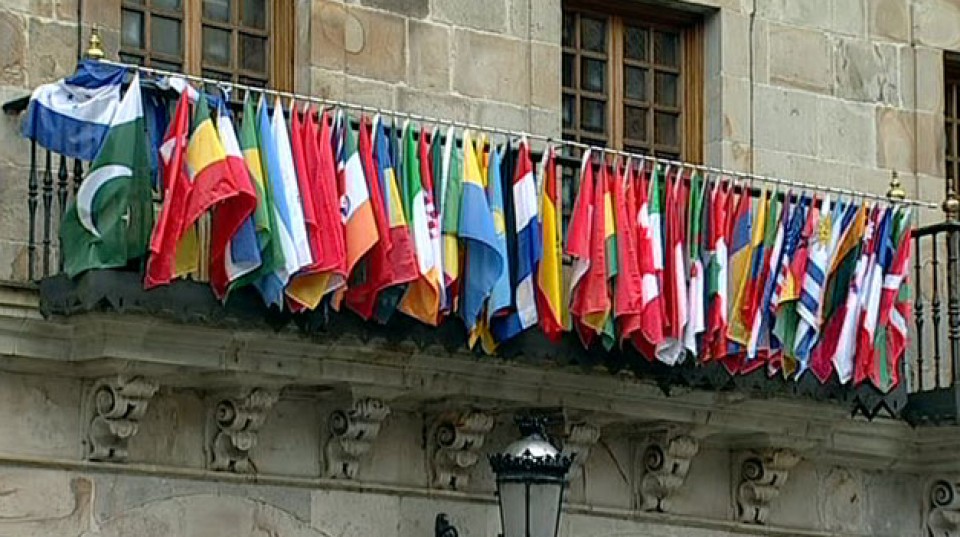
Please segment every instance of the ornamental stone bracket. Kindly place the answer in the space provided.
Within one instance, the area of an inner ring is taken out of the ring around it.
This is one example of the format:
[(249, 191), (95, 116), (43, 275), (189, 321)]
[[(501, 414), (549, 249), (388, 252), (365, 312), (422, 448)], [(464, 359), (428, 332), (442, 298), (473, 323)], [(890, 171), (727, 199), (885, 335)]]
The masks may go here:
[(743, 523), (764, 524), (768, 521), (770, 503), (778, 497), (789, 476), (790, 470), (800, 462), (801, 456), (792, 449), (768, 448), (748, 451), (740, 453), (740, 472), (739, 483), (735, 492), (739, 518)]
[(960, 478), (954, 477), (945, 479), (938, 479), (931, 485), (928, 495), (928, 510), (926, 517), (927, 534), (931, 537), (960, 537)]
[(87, 428), (85, 458), (92, 461), (125, 462), (128, 456), (128, 442), (138, 431), (140, 421), (146, 412), (150, 400), (157, 391), (159, 386), (156, 382), (140, 376), (118, 376), (96, 380), (90, 392), (88, 405), (90, 417)]
[(671, 500), (684, 484), (693, 459), (699, 451), (700, 444), (698, 439), (693, 436), (686, 430), (675, 430), (671, 429), (652, 433), (647, 437), (647, 444), (642, 454), (642, 469), (643, 475), (639, 482), (640, 508), (649, 512), (669, 512)]
[(275, 405), (279, 398), (278, 392), (259, 388), (255, 388), (244, 393), (229, 395), (222, 395), (213, 399), (212, 410), (212, 419), (215, 427), (210, 446), (210, 468), (214, 470), (242, 473), (256, 473), (256, 467), (250, 459), (250, 452), (257, 444), (259, 430), (262, 426), (270, 409)]
[(571, 480), (577, 477), (581, 474), (583, 467), (589, 457), (592, 447), (596, 445), (599, 440), (602, 432), (598, 426), (583, 422), (576, 423), (568, 423), (565, 428), (565, 433), (563, 437), (563, 446), (562, 455), (572, 456), (573, 461), (568, 474)]
[(355, 400), (351, 408), (334, 410), (327, 419), (327, 426), (330, 435), (325, 446), (325, 472), (328, 477), (334, 478), (355, 479), (362, 461), (373, 445), (379, 434), (383, 422), (390, 413), (390, 407), (378, 398), (369, 397)]
[(492, 430), (495, 420), (491, 415), (475, 411), (441, 417), (437, 422), (430, 437), (432, 482), (435, 487), (455, 490), (466, 485), (470, 469), (477, 464), (487, 434)]

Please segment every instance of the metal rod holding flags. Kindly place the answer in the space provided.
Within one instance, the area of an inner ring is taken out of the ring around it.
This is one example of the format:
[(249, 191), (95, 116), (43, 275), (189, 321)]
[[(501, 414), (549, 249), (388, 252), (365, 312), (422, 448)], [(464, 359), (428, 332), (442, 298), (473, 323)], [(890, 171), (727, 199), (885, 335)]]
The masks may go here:
[(166, 70), (103, 59), (98, 59), (101, 63), (157, 76), (177, 77), (203, 84), (275, 96), (282, 98), (338, 107), (427, 123), (444, 125), (519, 138), (524, 137), (556, 145), (638, 159), (645, 159), (683, 168), (698, 170), (707, 174), (737, 178), (751, 182), (756, 181), (803, 190), (888, 202), (930, 209), (940, 208), (938, 203), (906, 198), (893, 200), (883, 195), (849, 189), (789, 180), (752, 173), (724, 169), (717, 167), (646, 155), (591, 145), (569, 140), (557, 140), (547, 136), (504, 129), (455, 120), (439, 118), (410, 112), (405, 112), (325, 98), (219, 80)]

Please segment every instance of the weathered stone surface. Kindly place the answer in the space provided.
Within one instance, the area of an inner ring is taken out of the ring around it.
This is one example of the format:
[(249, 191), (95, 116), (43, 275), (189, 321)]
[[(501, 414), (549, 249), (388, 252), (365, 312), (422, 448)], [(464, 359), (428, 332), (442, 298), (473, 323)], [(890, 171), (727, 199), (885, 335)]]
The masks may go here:
[(760, 17), (793, 25), (799, 25), (824, 30), (830, 28), (831, 18), (831, 0), (807, 0), (799, 2), (791, 0), (765, 0), (757, 3), (757, 13)]
[(344, 32), (346, 55), (346, 70), (348, 74), (353, 74), (388, 82), (402, 81), (406, 73), (406, 34), (405, 21), (402, 17), (364, 9), (351, 7), (349, 14), (355, 17), (357, 24), (351, 23), (349, 18), (345, 21)]
[(871, 0), (868, 4), (869, 33), (872, 37), (897, 41), (905, 41), (909, 38), (910, 28), (909, 9), (906, 0)]
[[(362, 537), (377, 536), (392, 537), (397, 535), (400, 522), (400, 498), (396, 496), (342, 491), (321, 491), (313, 491), (312, 497), (311, 518), (313, 526), (327, 534), (342, 537)], [(356, 509), (360, 505), (364, 505), (363, 509)]]
[(830, 94), (832, 84), (831, 59), (832, 46), (822, 32), (782, 26), (771, 26), (769, 32), (769, 62), (771, 83), (800, 88)]
[(531, 0), (507, 0), (509, 7), (509, 12), (507, 22), (507, 33), (521, 39), (527, 39), (530, 31), (530, 20)]
[(531, 108), (530, 131), (531, 133), (555, 138), (559, 138), (561, 131), (561, 115), (558, 111), (552, 110), (545, 110), (537, 108)]
[(0, 526), (0, 533), (4, 532), (4, 522), (11, 523), (48, 518), (64, 517), (70, 515), (74, 507), (74, 496), (71, 490), (69, 477), (65, 472), (51, 471), (39, 471), (31, 469), (4, 468), (0, 473)]
[(12, 453), (40, 457), (75, 458), (80, 452), (80, 434), (78, 409), (80, 405), (80, 387), (78, 381), (63, 379), (5, 373), (0, 376), (0, 453)]
[(317, 424), (321, 423), (321, 416), (314, 401), (300, 401), (280, 400), (270, 411), (269, 415), (260, 430), (258, 444), (251, 454), (259, 472), (281, 475), (320, 475), (320, 449), (322, 445), (321, 431)]
[(346, 77), (341, 72), (318, 68), (310, 68), (310, 92), (319, 97), (336, 100), (344, 100), (345, 84)]
[(561, 110), (561, 47), (537, 43), (531, 43), (532, 60), (531, 64), (533, 73), (531, 83), (532, 83), (530, 104), (547, 109)]
[(28, 57), (28, 82), (32, 85), (37, 85), (55, 80), (73, 72), (76, 65), (76, 52), (77, 38), (75, 26), (42, 21), (34, 18), (29, 20), (28, 27), (28, 45), (30, 51)]
[(957, 23), (960, 18), (960, 3), (953, 0), (919, 0), (914, 3), (914, 19), (913, 24), (914, 36), (917, 42), (928, 46), (950, 50), (957, 50), (960, 46), (960, 33)]
[(719, 91), (720, 95), (718, 100), (707, 103), (707, 108), (712, 110), (716, 107), (721, 109), (719, 127), (719, 132), (713, 134), (709, 139), (720, 139), (744, 142), (750, 142), (750, 80), (725, 76), (720, 78)]
[(861, 36), (865, 35), (866, 31), (866, 7), (865, 3), (870, 0), (835, 0), (831, 3), (832, 21), (831, 29), (836, 32), (850, 35)]
[(458, 92), (470, 96), (491, 99), (518, 104), (528, 104), (530, 95), (529, 76), (530, 78), (529, 48), (525, 42), (458, 29), (455, 33), (453, 55), (453, 88)]
[(356, 20), (342, 3), (325, 0), (319, 0), (312, 3), (311, 19), (311, 31), (310, 40), (312, 44), (310, 59), (313, 66), (321, 67), (338, 70), (344, 69), (346, 64), (345, 37), (345, 28), (349, 19), (351, 25), (357, 25)]
[[(203, 450), (196, 447), (203, 445), (202, 427), (204, 407), (201, 399), (187, 392), (160, 392), (151, 399), (147, 412), (141, 421), (138, 433), (132, 437), (129, 444), (130, 462), (148, 462), (158, 464), (181, 465), (196, 468), (203, 468), (205, 464)], [(177, 434), (170, 433), (177, 430)]]
[(708, 162), (714, 163), (720, 167), (734, 171), (750, 171), (751, 167), (751, 156), (753, 152), (748, 144), (739, 142), (725, 141), (718, 142), (710, 142), (706, 144), (705, 154)]
[(914, 150), (916, 143), (913, 127), (913, 113), (899, 109), (889, 108), (877, 108), (877, 166), (886, 169), (895, 169), (899, 171), (912, 171), (914, 162)]
[(348, 102), (380, 108), (385, 108), (392, 109), (396, 107), (396, 99), (397, 89), (396, 85), (369, 79), (350, 76), (347, 76), (345, 80), (345, 98)]
[(916, 145), (917, 157), (917, 172), (940, 177), (945, 177), (945, 164), (944, 160), (946, 140), (943, 123), (943, 116), (939, 114), (922, 112), (916, 114), (917, 130), (917, 141)]
[(472, 100), (447, 94), (430, 92), (400, 87), (397, 91), (397, 106), (399, 110), (422, 114), (429, 116), (460, 121), (466, 121), (470, 119), (473, 106)]
[(407, 82), (414, 87), (437, 91), (448, 91), (450, 86), (450, 28), (445, 26), (410, 20), (408, 24), (409, 38), (409, 56), (407, 66)]
[(530, 38), (536, 41), (540, 41), (552, 44), (557, 44), (561, 42), (562, 26), (562, 19), (561, 0), (528, 0), (531, 4), (531, 18)]
[(23, 85), (25, 81), (26, 46), (24, 21), (21, 17), (11, 12), (0, 11), (0, 50), (5, 51), (0, 58), (0, 85)]
[(942, 114), (944, 109), (943, 54), (942, 50), (919, 46), (914, 48), (915, 54), (914, 62), (915, 66), (916, 80), (911, 80), (910, 83), (915, 83), (915, 96), (916, 108), (921, 111)]
[(817, 148), (817, 97), (809, 93), (764, 86), (756, 86), (754, 93), (755, 116), (763, 115), (763, 121), (756, 121), (754, 126), (755, 132), (755, 143), (757, 147), (791, 152), (806, 155), (815, 155)]
[(485, 0), (481, 2), (473, 0), (431, 0), (431, 15), (433, 19), (459, 26), (497, 33), (505, 33), (507, 29), (508, 6), (506, 0)]
[[(400, 501), (400, 510), (399, 525), (396, 532), (399, 537), (419, 537), (425, 535), (429, 535), (433, 532), (436, 515), (440, 512), (447, 514), (450, 522), (458, 528), (460, 537), (487, 537), (493, 535), (498, 535), (501, 531), (499, 512), (496, 506), (492, 503), (481, 503), (449, 502), (444, 504), (441, 512), (435, 499), (426, 498), (402, 497)], [(595, 532), (588, 535), (597, 535)]]
[(819, 509), (823, 516), (826, 529), (837, 532), (854, 533), (863, 531), (864, 519), (864, 505), (866, 501), (866, 493), (863, 482), (862, 473), (839, 467), (834, 467), (826, 470), (821, 477), (821, 485), (819, 489)]
[[(711, 48), (706, 51), (706, 56), (707, 67), (710, 68), (716, 65), (716, 69), (725, 75), (747, 78), (750, 76), (751, 63), (750, 58), (752, 45), (749, 27), (749, 18), (741, 14), (731, 11), (721, 11), (715, 20), (719, 20), (720, 46)], [(753, 52), (763, 54), (767, 49), (758, 49)]]
[[(869, 493), (864, 518), (868, 527), (866, 533), (878, 537), (894, 537), (911, 533), (920, 533), (923, 526), (922, 498), (925, 483), (920, 479), (912, 479), (905, 475), (889, 472), (869, 473), (864, 479), (864, 487)], [(905, 502), (904, 498), (921, 498), (915, 502)], [(889, 515), (896, 512), (896, 516)], [(908, 531), (907, 528), (916, 528)]]
[(896, 47), (890, 45), (849, 40), (841, 40), (838, 44), (835, 54), (836, 86), (838, 96), (847, 99), (870, 102), (879, 102), (895, 106), (900, 106), (900, 80)]
[(361, 5), (389, 11), (409, 17), (419, 19), (426, 18), (429, 13), (430, 4), (430, 0), (360, 0)]
[(827, 159), (867, 166), (875, 166), (877, 157), (876, 146), (876, 121), (873, 107), (845, 102), (833, 99), (820, 99), (817, 116), (818, 155)]
[(847, 188), (851, 183), (851, 168), (848, 164), (827, 161), (815, 157), (762, 149), (757, 149), (754, 153), (754, 161), (755, 171), (760, 174), (790, 180), (813, 183), (820, 185)]

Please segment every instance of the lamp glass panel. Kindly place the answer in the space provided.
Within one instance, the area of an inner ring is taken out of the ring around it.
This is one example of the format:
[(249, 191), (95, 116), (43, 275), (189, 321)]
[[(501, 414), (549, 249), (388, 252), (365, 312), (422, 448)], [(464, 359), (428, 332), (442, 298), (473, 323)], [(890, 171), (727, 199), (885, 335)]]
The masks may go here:
[(526, 484), (518, 482), (501, 482), (498, 486), (500, 501), (501, 518), (503, 527), (503, 537), (525, 537), (527, 509)]
[(559, 483), (531, 483), (529, 490), (530, 530), (530, 537), (556, 537), (561, 503), (563, 486)]

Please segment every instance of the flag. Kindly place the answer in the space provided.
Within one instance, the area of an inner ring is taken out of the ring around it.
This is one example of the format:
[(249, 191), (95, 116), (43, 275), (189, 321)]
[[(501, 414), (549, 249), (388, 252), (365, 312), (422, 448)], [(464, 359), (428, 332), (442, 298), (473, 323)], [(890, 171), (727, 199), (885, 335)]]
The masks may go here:
[(637, 211), (636, 224), (638, 244), (638, 269), (641, 275), (642, 310), (639, 331), (631, 337), (632, 344), (644, 354), (648, 360), (653, 360), (656, 355), (655, 349), (663, 343), (665, 315), (662, 291), (663, 279), (662, 209), (662, 192), (659, 165), (654, 163), (649, 181), (641, 181), (633, 189)]
[(900, 217), (900, 228), (897, 233), (897, 249), (889, 273), (884, 277), (883, 292), (881, 299), (881, 322), (875, 345), (878, 354), (871, 380), (880, 391), (887, 393), (899, 384), (900, 364), (905, 353), (908, 334), (907, 320), (910, 314), (908, 278), (912, 233), (908, 225), (909, 210), (902, 210)]
[(618, 269), (614, 290), (614, 313), (619, 330), (620, 341), (631, 338), (642, 327), (643, 299), (643, 278), (640, 268), (640, 263), (636, 200), (634, 196), (635, 184), (632, 161), (628, 159), (623, 170), (616, 166), (612, 186), (617, 228)]
[(816, 196), (806, 201), (805, 218), (793, 253), (783, 275), (783, 280), (777, 293), (777, 308), (774, 331), (781, 345), (781, 354), (778, 366), (786, 377), (794, 376), (798, 367), (795, 353), (796, 331), (800, 319), (797, 309), (806, 272), (810, 245), (819, 217), (820, 199)]
[(706, 269), (707, 318), (703, 344), (705, 361), (722, 356), (725, 351), (728, 302), (728, 274), (729, 266), (727, 236), (730, 203), (733, 199), (732, 187), (725, 188), (718, 182), (712, 187), (711, 204), (711, 218), (708, 236), (708, 263)]
[(173, 277), (176, 251), (178, 243), (185, 228), (185, 219), (186, 205), (192, 185), (186, 161), (186, 153), (189, 131), (189, 101), (185, 93), (179, 98), (174, 115), (160, 149), (163, 177), (163, 201), (157, 221), (152, 231), (150, 243), (150, 254), (146, 264), (144, 283), (144, 288), (148, 289), (169, 283)]
[(753, 320), (747, 351), (747, 360), (754, 360), (758, 358), (768, 359), (780, 350), (779, 344), (775, 337), (771, 339), (771, 332), (773, 320), (774, 297), (781, 271), (781, 267), (784, 263), (785, 243), (788, 239), (787, 234), (792, 235), (789, 240), (793, 241), (793, 235), (799, 235), (800, 227), (800, 221), (797, 216), (801, 213), (795, 200), (791, 205), (791, 196), (788, 192), (780, 205), (782, 209), (779, 217), (779, 224), (775, 225), (776, 233), (767, 256), (765, 273), (760, 290), (757, 310)]
[(430, 134), (421, 126), (417, 148), (420, 166), (420, 176), (423, 187), (424, 200), (427, 217), (430, 244), (438, 273), (437, 283), (438, 287), (438, 323), (442, 312), (443, 300), (445, 292), (443, 270), (443, 243), (441, 235), (441, 225), (438, 208), (434, 195), (435, 189), (432, 162), (430, 156)]
[[(44, 148), (70, 158), (91, 161), (97, 156), (113, 123), (113, 119), (121, 102), (121, 86), (126, 70), (91, 60), (82, 60), (73, 75), (53, 83), (41, 85), (32, 92), (20, 133), (25, 137), (35, 141)], [(143, 143), (146, 148), (145, 137)]]
[(92, 163), (61, 223), (60, 232), (64, 270), (71, 278), (89, 269), (123, 267), (130, 261), (146, 253), (152, 226), (153, 209), (150, 191), (149, 164), (147, 158), (139, 75), (135, 75), (112, 119), (101, 149)]
[[(316, 280), (322, 280), (324, 276), (318, 275), (315, 267), (322, 250), (319, 241), (320, 233), (311, 180), (307, 167), (307, 160), (303, 134), (303, 128), (295, 104), (291, 101), (290, 110), (290, 142), (294, 166), (298, 184), (299, 199), (302, 209), (304, 224), (311, 256), (311, 263), (292, 276), (285, 292), (291, 311), (315, 308), (321, 297)], [(303, 289), (314, 289), (314, 293), (303, 293)], [(304, 280), (312, 281), (312, 285), (306, 284)]]
[(583, 291), (586, 286), (585, 277), (591, 268), (591, 244), (593, 233), (593, 215), (595, 211), (593, 169), (591, 161), (591, 151), (587, 148), (582, 157), (578, 192), (568, 230), (566, 252), (573, 260), (573, 266), (570, 285), (570, 312), (572, 321), (584, 346), (589, 347), (595, 335), (581, 325), (580, 314), (583, 309)]
[(800, 318), (797, 326), (794, 349), (799, 368), (796, 375), (801, 375), (809, 366), (811, 352), (818, 338), (822, 319), (822, 305), (824, 288), (830, 263), (831, 242), (834, 235), (834, 221), (836, 217), (831, 211), (830, 195), (826, 195), (821, 203), (819, 220), (810, 245), (806, 269), (797, 306), (797, 312)]
[(535, 273), (542, 257), (543, 249), (538, 210), (536, 181), (528, 141), (524, 136), (520, 141), (515, 159), (515, 168), (512, 180), (508, 184), (512, 191), (512, 201), (515, 245), (515, 270), (510, 270), (510, 284), (512, 293), (511, 310), (509, 315), (492, 323), (493, 332), (497, 341), (502, 342), (510, 339), (537, 323), (538, 319), (534, 288)]
[(859, 384), (869, 379), (875, 367), (876, 353), (875, 345), (883, 290), (884, 276), (891, 264), (894, 253), (894, 244), (891, 235), (893, 225), (894, 209), (888, 208), (883, 211), (883, 215), (873, 240), (873, 247), (868, 261), (861, 302), (861, 315), (857, 328), (857, 339), (855, 357), (854, 382)]
[[(770, 331), (772, 360), (768, 364), (768, 373), (772, 375), (777, 371), (783, 371), (785, 375), (792, 375), (795, 371), (795, 365), (793, 360), (794, 332), (798, 317), (796, 313), (796, 302), (799, 298), (800, 278), (794, 275), (794, 263), (808, 223), (808, 207), (811, 203), (807, 195), (802, 195), (793, 205), (789, 219), (785, 223), (781, 260), (772, 281), (773, 292), (765, 314), (772, 327)], [(808, 226), (812, 229), (812, 223)]]
[(690, 177), (690, 192), (688, 206), (687, 234), (689, 278), (687, 293), (687, 304), (688, 320), (683, 333), (684, 347), (695, 357), (698, 349), (697, 338), (705, 329), (704, 295), (705, 291), (705, 279), (704, 268), (701, 256), (701, 245), (703, 241), (702, 231), (702, 219), (704, 211), (704, 198), (706, 190), (706, 182), (697, 172)]
[[(593, 188), (593, 195), (590, 199), (591, 205), (588, 211), (591, 221), (589, 231), (589, 262), (588, 269), (574, 290), (571, 311), (575, 326), (584, 345), (589, 346), (597, 335), (606, 336), (604, 329), (611, 314), (612, 307), (608, 284), (609, 268), (607, 264), (607, 239), (612, 239), (615, 247), (612, 225), (608, 226), (607, 218), (611, 216), (606, 209), (608, 198), (607, 192), (608, 182), (605, 163), (601, 163), (599, 176), (594, 182), (592, 176), (592, 165), (587, 160), (586, 167), (590, 173), (580, 186), (581, 190), (590, 184)], [(604, 344), (608, 345), (612, 342), (604, 340)]]
[(249, 97), (244, 103), (242, 122), (240, 126), (239, 143), (247, 171), (256, 193), (257, 204), (252, 216), (261, 263), (257, 269), (245, 275), (241, 276), (230, 285), (231, 290), (256, 282), (268, 275), (284, 264), (283, 251), (279, 241), (275, 234), (277, 227), (269, 186), (265, 178), (264, 162), (261, 158), (257, 121), (258, 116)]
[(384, 201), (384, 207), (389, 227), (389, 242), (391, 247), (388, 253), (388, 262), (393, 268), (394, 279), (379, 291), (375, 315), (376, 319), (384, 324), (388, 321), (404, 293), (406, 284), (418, 278), (418, 264), (410, 229), (403, 207), (403, 202), (397, 181), (392, 139), (382, 122), (375, 122), (377, 127), (374, 141), (377, 172)]
[[(483, 178), (480, 161), (472, 141), (470, 131), (464, 131), (462, 144), (463, 150), (464, 170), (458, 234), (463, 243), (465, 259), (460, 310), (460, 314), (469, 332), (473, 332), (477, 327), (485, 300), (490, 296), (503, 272), (504, 254), (501, 248), (497, 230), (498, 226), (483, 185)], [(495, 173), (499, 173), (498, 165)]]
[(511, 279), (507, 246), (507, 235), (504, 201), (504, 188), (501, 172), (501, 166), (504, 155), (504, 148), (493, 148), (489, 153), (485, 186), (486, 195), (493, 221), (496, 247), (500, 267), (498, 271), (499, 276), (492, 287), (487, 305), (486, 321), (488, 327), (492, 325), (492, 320), (497, 316), (505, 316), (509, 314), (508, 310), (511, 306)]
[(673, 175), (672, 185), (668, 174), (666, 186), (664, 272), (664, 294), (667, 330), (663, 341), (656, 351), (659, 360), (669, 365), (675, 365), (684, 358), (683, 334), (688, 320), (687, 284), (684, 253), (686, 223), (684, 211), (687, 191), (681, 170)]
[(217, 121), (220, 142), (225, 151), (226, 161), (235, 194), (226, 198), (214, 207), (211, 228), (210, 282), (215, 295), (222, 300), (226, 297), (229, 285), (241, 277), (257, 269), (261, 263), (252, 217), (257, 205), (257, 196), (249, 175), (229, 113), (225, 105), (221, 103)]
[(549, 146), (545, 149), (542, 159), (540, 202), (539, 212), (543, 249), (541, 263), (537, 266), (536, 285), (536, 298), (541, 330), (549, 340), (555, 342), (559, 341), (564, 330), (564, 305), (562, 293), (562, 255), (561, 218), (562, 212), (561, 203), (560, 184), (557, 178), (557, 170), (555, 150), (553, 146)]
[(340, 195), (340, 199), (346, 249), (346, 272), (349, 278), (354, 277), (353, 273), (359, 262), (379, 239), (377, 228), (357, 141), (356, 135), (350, 125), (349, 118), (341, 109), (338, 114), (338, 122), (341, 126), (343, 155), (342, 160), (343, 171)]
[(403, 150), (402, 191), (403, 211), (409, 218), (418, 267), (418, 278), (409, 284), (397, 308), (406, 314), (427, 324), (435, 326), (438, 324), (439, 298), (442, 282), (441, 266), (434, 252), (426, 203), (426, 197), (420, 175), (420, 164), (417, 154), (417, 145), (413, 137), (412, 126), (408, 121), (403, 127), (402, 142)]
[[(728, 227), (730, 239), (729, 273), (728, 290), (731, 301), (728, 308), (728, 323), (726, 335), (728, 340), (727, 348), (722, 359), (724, 365), (732, 374), (739, 370), (738, 354), (748, 341), (750, 325), (746, 323), (743, 315), (746, 296), (746, 289), (750, 275), (754, 244), (754, 240), (751, 232), (756, 233), (753, 223), (755, 219), (752, 209), (752, 198), (749, 186), (740, 184), (740, 191), (732, 205), (733, 209), (732, 216)], [(755, 220), (763, 222), (761, 218)]]
[(441, 195), (440, 201), (442, 241), (443, 245), (444, 303), (450, 312), (456, 311), (459, 306), (460, 268), (461, 264), (458, 231), (461, 209), (462, 185), (464, 172), (461, 152), (456, 149), (456, 142), (454, 128), (450, 127), (446, 133), (446, 141), (443, 148)]

